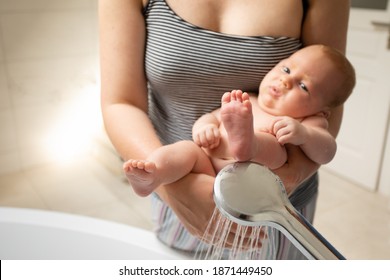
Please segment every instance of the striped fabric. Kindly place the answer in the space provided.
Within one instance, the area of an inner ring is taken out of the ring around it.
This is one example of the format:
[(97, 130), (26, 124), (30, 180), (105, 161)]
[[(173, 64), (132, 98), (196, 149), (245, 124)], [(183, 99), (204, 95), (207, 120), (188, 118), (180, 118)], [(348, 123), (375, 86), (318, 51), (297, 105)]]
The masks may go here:
[[(150, 0), (144, 11), (147, 31), (147, 40), (145, 54), (146, 75), (148, 80), (149, 94), (149, 116), (162, 142), (167, 144), (182, 140), (192, 140), (192, 124), (202, 115), (220, 107), (220, 99), (224, 92), (236, 89), (256, 93), (260, 82), (266, 73), (281, 60), (289, 56), (301, 47), (300, 39), (283, 37), (277, 38), (262, 36), (239, 36), (220, 33), (200, 28), (184, 20), (173, 12), (164, 0)], [(199, 241), (188, 233), (180, 223), (173, 211), (169, 208), (154, 194), (153, 199), (153, 216), (158, 237), (165, 243), (175, 248), (190, 251), (197, 249)], [(310, 195), (309, 200), (314, 196)], [(314, 188), (316, 194), (316, 184)]]
[(186, 139), (192, 139), (191, 134), (192, 126), (196, 119), (205, 113), (210, 112), (220, 106), (220, 99), (224, 92), (239, 89), (250, 92), (257, 92), (260, 82), (264, 76), (277, 62), (287, 57), (300, 48), (301, 44), (298, 39), (288, 38), (254, 37), (235, 36), (214, 32), (197, 27), (185, 21), (174, 13), (163, 0), (151, 0), (145, 11), (147, 28), (146, 63), (146, 71), (150, 89), (150, 116), (164, 144)]

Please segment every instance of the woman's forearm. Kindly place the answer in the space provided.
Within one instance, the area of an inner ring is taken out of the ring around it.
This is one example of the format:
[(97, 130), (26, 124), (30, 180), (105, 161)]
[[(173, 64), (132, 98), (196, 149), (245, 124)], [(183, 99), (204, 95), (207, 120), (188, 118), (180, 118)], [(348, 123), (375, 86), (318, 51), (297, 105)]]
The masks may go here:
[(213, 191), (212, 191), (215, 177), (209, 176), (210, 175), (190, 173), (178, 181), (171, 184), (161, 186), (154, 191), (160, 198), (171, 207), (188, 231), (195, 236), (201, 237), (205, 231), (212, 215), (215, 205), (213, 198)]
[[(336, 48), (345, 54), (346, 48), (350, 1), (348, 0), (308, 0), (308, 8), (302, 28), (301, 40), (304, 46), (315, 44), (324, 44)], [(293, 193), (297, 186), (316, 172), (320, 165), (315, 163), (306, 157), (300, 148), (292, 145), (285, 145), (288, 153), (288, 163), (275, 171), (276, 174), (280, 176), (286, 188), (288, 194)], [(329, 124), (328, 130), (335, 138), (340, 130), (343, 113), (343, 107), (341, 106), (332, 110), (330, 117), (328, 120)]]
[(144, 159), (154, 150), (161, 146), (161, 144), (149, 119), (145, 112), (131, 105), (123, 103), (121, 103), (106, 105), (103, 109), (104, 122), (106, 131), (111, 141), (123, 160), (127, 160), (131, 158)]

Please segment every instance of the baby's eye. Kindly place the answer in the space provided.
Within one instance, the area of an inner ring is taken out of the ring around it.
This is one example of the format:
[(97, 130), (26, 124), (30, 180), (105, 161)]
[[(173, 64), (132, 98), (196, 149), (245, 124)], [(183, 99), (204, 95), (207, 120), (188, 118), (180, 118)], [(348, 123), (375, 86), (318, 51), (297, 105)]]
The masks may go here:
[(283, 68), (282, 66), (282, 71), (288, 74), (290, 74), (290, 69), (288, 67), (284, 66)]
[(309, 92), (308, 88), (307, 87), (304, 83), (300, 82), (302, 83), (299, 83), (299, 85), (304, 91)]

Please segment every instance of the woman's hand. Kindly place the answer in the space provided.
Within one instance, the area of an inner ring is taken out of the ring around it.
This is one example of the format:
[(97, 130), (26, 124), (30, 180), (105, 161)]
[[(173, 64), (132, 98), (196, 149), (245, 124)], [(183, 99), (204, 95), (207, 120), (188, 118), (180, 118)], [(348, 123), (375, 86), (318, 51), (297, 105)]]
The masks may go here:
[(310, 160), (306, 156), (299, 147), (290, 144), (286, 144), (285, 147), (287, 151), (288, 157), (288, 161), (281, 167), (272, 171), (279, 176), (283, 183), (286, 189), (288, 195), (291, 195), (300, 184), (315, 173), (319, 169), (320, 165)]
[[(155, 192), (171, 207), (185, 227), (191, 234), (199, 238), (205, 237), (206, 241), (213, 242), (213, 238), (216, 238), (212, 235), (217, 225), (217, 219), (211, 220), (215, 208), (215, 204), (213, 198), (213, 187), (215, 178), (208, 175), (191, 173), (180, 180), (169, 185), (160, 186)], [(224, 244), (225, 247), (232, 247), (236, 233), (236, 225), (233, 224)], [(249, 240), (252, 232), (248, 230), (244, 238), (243, 244), (249, 244)], [(261, 237), (254, 246), (261, 247)], [(262, 231), (259, 236), (264, 237), (264, 233)], [(206, 229), (208, 229), (207, 234)]]

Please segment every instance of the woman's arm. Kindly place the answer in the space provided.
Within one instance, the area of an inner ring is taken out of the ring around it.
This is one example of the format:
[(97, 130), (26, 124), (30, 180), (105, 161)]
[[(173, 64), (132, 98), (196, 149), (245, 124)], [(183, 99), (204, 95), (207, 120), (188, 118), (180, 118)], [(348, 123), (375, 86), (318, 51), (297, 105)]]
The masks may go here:
[[(308, 0), (308, 9), (302, 25), (302, 32), (301, 36), (304, 46), (315, 44), (322, 44), (331, 46), (345, 53), (346, 49), (347, 32), (348, 26), (350, 4), (350, 0)], [(316, 172), (319, 167), (319, 165), (308, 159), (300, 149), (291, 145), (285, 145), (288, 152), (288, 163), (274, 172), (280, 176), (286, 187), (287, 193), (291, 194), (299, 184)], [(328, 129), (333, 136), (336, 137), (340, 128), (344, 108), (340, 106), (332, 110), (329, 119), (329, 127)]]
[[(346, 50), (350, 4), (350, 0), (308, 0), (309, 4), (309, 8), (302, 28), (302, 40), (304, 45), (319, 44), (328, 45), (337, 49), (345, 54)], [(343, 106), (340, 106), (332, 110), (329, 121), (329, 130), (332, 135), (336, 137), (340, 128), (343, 112)]]
[[(148, 106), (147, 93), (147, 86), (144, 67), (144, 53), (146, 33), (141, 0), (99, 0), (100, 61), (101, 69), (101, 105), (105, 128), (110, 139), (121, 157), (125, 160), (132, 158), (145, 158), (154, 150), (162, 146), (147, 115)], [(188, 230), (195, 235), (201, 236), (205, 230), (214, 208), (214, 204), (212, 196), (213, 177), (200, 174), (191, 174), (171, 185), (159, 187), (156, 192), (175, 212)]]
[[(304, 45), (319, 44), (328, 45), (337, 49), (345, 54), (346, 50), (350, 4), (350, 0), (308, 0), (309, 6), (306, 17), (303, 24), (302, 31), (302, 40)], [(329, 122), (329, 130), (332, 135), (336, 137), (340, 129), (343, 112), (343, 106), (336, 107), (338, 108), (333, 109), (328, 120)]]
[(114, 0), (100, 0), (99, 5), (100, 58), (101, 72), (101, 105), (105, 128), (111, 141), (123, 159), (136, 158), (144, 158), (153, 150), (162, 145), (161, 144), (147, 115), (147, 90), (144, 66), (145, 28), (144, 19), (142, 13), (142, 1)]

